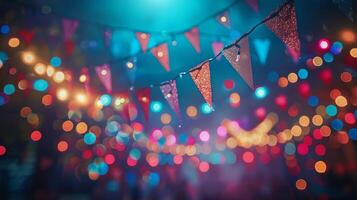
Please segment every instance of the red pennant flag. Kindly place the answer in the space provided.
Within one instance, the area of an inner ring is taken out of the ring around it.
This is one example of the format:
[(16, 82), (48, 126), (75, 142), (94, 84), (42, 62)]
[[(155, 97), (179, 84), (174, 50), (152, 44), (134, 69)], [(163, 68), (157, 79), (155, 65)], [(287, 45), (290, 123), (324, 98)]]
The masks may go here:
[(256, 12), (260, 11), (259, 10), (258, 4), (258, 0), (246, 0), (246, 4), (247, 2), (251, 8)]
[(179, 105), (178, 94), (176, 85), (176, 81), (174, 80), (164, 85), (160, 86), (160, 88), (165, 98), (168, 102), (171, 107), (175, 112), (177, 116), (180, 116), (180, 110)]
[(230, 20), (228, 12), (227, 11), (217, 17), (217, 21), (224, 26), (228, 28), (230, 28)]
[(169, 61), (168, 48), (166, 43), (165, 43), (151, 49), (151, 52), (156, 58), (160, 63), (166, 70), (166, 71), (170, 71)]
[(106, 89), (108, 93), (112, 93), (112, 81), (110, 68), (107, 64), (103, 64), (105, 65), (95, 67), (95, 70), (100, 80)]
[(19, 35), (27, 46), (28, 45), (31, 43), (35, 33), (33, 32), (35, 31), (29, 30), (23, 30), (25, 29), (19, 31)]
[(192, 28), (190, 31), (185, 32), (185, 35), (192, 45), (197, 52), (200, 53), (200, 44), (199, 35), (199, 31), (197, 27)]
[[(224, 46), (225, 45), (221, 42), (213, 42), (212, 45), (213, 53), (214, 51), (214, 56), (217, 56), (223, 48)], [(221, 60), (220, 59), (221, 56), (218, 56), (217, 59), (217, 60)]]
[(137, 31), (136, 36), (140, 44), (141, 48), (144, 53), (146, 52), (149, 41), (150, 35), (146, 33), (138, 32)]
[(72, 40), (66, 40), (65, 42), (64, 40), (64, 45), (65, 51), (67, 55), (71, 55), (73, 53), (75, 46), (75, 42)]
[(63, 23), (64, 34), (64, 38), (65, 42), (67, 40), (71, 40), (79, 24), (79, 22), (75, 20), (73, 20), (63, 19), (62, 23)]
[(234, 69), (238, 72), (243, 79), (249, 86), (252, 90), (254, 87), (252, 72), (251, 61), (249, 45), (248, 39), (249, 38), (245, 37), (239, 42), (238, 46), (233, 46), (225, 50), (224, 51), (223, 53), (226, 58), (230, 63)]
[(150, 97), (150, 88), (144, 88), (136, 91), (136, 95), (141, 106), (144, 112), (144, 116), (146, 121), (150, 120), (149, 119), (149, 113)]
[(212, 94), (211, 89), (210, 70), (210, 63), (207, 61), (201, 66), (201, 68), (198, 68), (190, 72), (190, 74), (197, 87), (203, 96), (206, 102), (212, 107)]
[(284, 6), (283, 6), (277, 16), (271, 19), (264, 23), (285, 43), (285, 45), (288, 47), (290, 55), (293, 51), (292, 57), (300, 57), (300, 41), (298, 36), (297, 27), (297, 23), (295, 9), (292, 3), (288, 3)]

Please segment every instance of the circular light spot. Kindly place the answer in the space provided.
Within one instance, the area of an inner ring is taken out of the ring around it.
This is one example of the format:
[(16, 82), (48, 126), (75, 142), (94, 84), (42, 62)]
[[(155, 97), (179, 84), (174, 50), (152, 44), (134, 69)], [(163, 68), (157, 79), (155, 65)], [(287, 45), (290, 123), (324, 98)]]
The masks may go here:
[(201, 105), (201, 109), (202, 113), (207, 114), (211, 113), (213, 110), (208, 103), (204, 103)]
[(355, 41), (355, 35), (353, 31), (349, 30), (343, 30), (341, 33), (341, 38), (344, 42), (351, 43)]
[(189, 117), (193, 118), (197, 116), (198, 112), (197, 113), (197, 108), (194, 106), (188, 106), (186, 110), (186, 113)]
[(321, 115), (314, 115), (312, 119), (312, 123), (316, 126), (321, 126), (323, 122), (323, 119)]
[(84, 122), (79, 122), (76, 126), (76, 132), (79, 134), (85, 134), (83, 133), (87, 132), (88, 128), (87, 124)]
[(323, 161), (317, 161), (314, 166), (315, 167), (315, 171), (319, 173), (325, 173), (327, 168), (326, 163)]
[(100, 103), (104, 106), (109, 106), (112, 102), (112, 98), (109, 94), (105, 94), (101, 96), (100, 99)]
[(278, 81), (278, 85), (283, 88), (287, 87), (289, 83), (287, 78), (283, 77), (280, 77)]
[(0, 156), (2, 156), (6, 154), (6, 150), (7, 151), (5, 146), (1, 145), (0, 146)]
[(69, 120), (67, 120), (63, 122), (62, 127), (63, 131), (68, 132), (72, 131), (74, 126), (72, 122)]
[(308, 127), (310, 123), (310, 121), (309, 117), (304, 115), (305, 116), (301, 116), (299, 119), (299, 124), (303, 127)]
[(63, 88), (61, 88), (57, 90), (56, 94), (57, 98), (61, 101), (63, 101), (67, 100), (69, 95), (67, 90)]
[(60, 141), (57, 145), (57, 150), (60, 152), (65, 152), (68, 148), (68, 143), (65, 141)]
[(321, 57), (317, 56), (313, 58), (313, 62), (314, 66), (318, 67), (322, 65), (323, 63), (323, 61)]
[(325, 62), (329, 63), (333, 62), (334, 58), (334, 56), (330, 53), (325, 53), (323, 57)]
[(337, 41), (336, 42), (335, 41), (331, 47), (330, 52), (334, 54), (335, 55), (339, 54), (341, 53), (343, 48), (343, 44), (341, 42)]
[(302, 132), (302, 130), (300, 126), (296, 125), (294, 125), (291, 129), (291, 134), (296, 137), (300, 136)]
[(22, 57), (23, 61), (27, 64), (31, 64), (35, 61), (35, 57), (33, 53), (29, 52), (24, 52), (26, 53), (23, 53)]
[(326, 113), (330, 116), (335, 116), (337, 113), (337, 107), (333, 105), (328, 105), (326, 108)]
[(46, 72), (46, 65), (45, 65), (42, 63), (38, 63), (34, 66), (34, 70), (36, 74), (40, 75), (44, 75)]
[(84, 135), (84, 140), (85, 144), (90, 145), (94, 144), (96, 141), (96, 135), (93, 133), (89, 132)]
[(15, 93), (15, 89), (16, 89), (14, 85), (12, 84), (6, 84), (4, 87), (3, 92), (7, 95), (11, 95)]
[(256, 88), (255, 92), (255, 96), (259, 99), (265, 98), (268, 94), (268, 89), (265, 87), (259, 87), (257, 88)]
[(32, 109), (29, 107), (23, 107), (20, 111), (20, 116), (24, 118), (27, 118), (28, 115), (32, 113)]
[(357, 58), (357, 48), (352, 48), (350, 51), (350, 55), (354, 58)]
[(342, 72), (340, 77), (343, 82), (347, 83), (352, 81), (352, 77), (351, 73), (347, 72)]
[(12, 48), (18, 47), (20, 43), (20, 40), (17, 38), (12, 38), (8, 41), (8, 45)]
[(65, 79), (65, 75), (62, 71), (58, 71), (57, 73), (56, 71), (53, 77), (53, 78), (56, 83), (60, 83), (64, 81)]
[(152, 101), (150, 105), (151, 111), (157, 113), (162, 111), (162, 103), (158, 101)]
[(253, 153), (249, 151), (247, 151), (243, 153), (242, 158), (245, 163), (252, 163), (254, 161), (255, 157)]
[(307, 186), (307, 182), (303, 179), (298, 179), (295, 184), (297, 189), (300, 190), (305, 190)]
[(300, 79), (306, 79), (307, 78), (309, 73), (308, 72), (306, 69), (302, 68), (300, 70), (299, 68), (298, 75)]
[(169, 124), (170, 123), (172, 119), (171, 120), (171, 115), (167, 113), (163, 113), (160, 118), (162, 123), (165, 124)]
[(52, 95), (46, 94), (48, 95), (44, 95), (42, 98), (42, 104), (46, 106), (48, 106), (52, 105), (53, 100)]
[(202, 172), (207, 172), (209, 169), (209, 164), (206, 162), (201, 162), (199, 165), (199, 170)]
[(199, 135), (201, 141), (206, 142), (208, 142), (210, 138), (210, 136), (208, 132), (206, 131), (201, 131)]
[(2, 25), (0, 30), (2, 34), (8, 34), (10, 31), (10, 27), (9, 26), (5, 24), (6, 25)]
[(42, 92), (46, 91), (48, 88), (48, 84), (46, 80), (40, 79), (36, 79), (38, 80), (35, 80), (33, 84), (33, 88), (37, 91)]
[(329, 48), (330, 43), (329, 42), (327, 39), (321, 39), (319, 42), (319, 46), (321, 49), (325, 49)]
[(55, 56), (51, 58), (50, 63), (53, 67), (59, 67), (62, 63), (62, 61), (60, 57)]
[(298, 77), (296, 73), (290, 73), (288, 76), (288, 81), (291, 83), (296, 83), (298, 81)]
[(40, 140), (42, 137), (42, 135), (40, 131), (33, 131), (30, 136), (31, 139), (36, 142)]
[(342, 107), (346, 107), (348, 103), (347, 104), (347, 99), (343, 96), (338, 96), (337, 98), (336, 96), (335, 102), (337, 106)]

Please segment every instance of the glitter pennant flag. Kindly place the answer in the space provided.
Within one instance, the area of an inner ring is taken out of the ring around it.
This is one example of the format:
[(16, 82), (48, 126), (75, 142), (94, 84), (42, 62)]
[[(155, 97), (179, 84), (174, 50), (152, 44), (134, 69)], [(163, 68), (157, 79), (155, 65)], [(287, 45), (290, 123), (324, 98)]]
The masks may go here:
[[(266, 22), (265, 23), (285, 44), (288, 48), (289, 52), (292, 56), (295, 62), (300, 56), (300, 41), (298, 36), (297, 27), (297, 22), (296, 17), (295, 8), (292, 2), (291, 2), (283, 6), (277, 16)], [(293, 54), (290, 53), (294, 52)]]
[(353, 13), (352, 0), (333, 0), (333, 3), (337, 5), (341, 12), (353, 22), (354, 22)]
[[(224, 45), (222, 42), (214, 42), (212, 43), (212, 47), (214, 55), (215, 56), (217, 56), (222, 49), (223, 49)], [(217, 60), (220, 60), (221, 56), (219, 56), (218, 55)]]
[(149, 119), (149, 112), (150, 98), (150, 94), (151, 92), (149, 87), (145, 87), (147, 88), (140, 89), (136, 91), (136, 95), (139, 102), (143, 110), (145, 119), (147, 122)]
[(138, 32), (136, 33), (135, 33), (138, 40), (140, 44), (142, 51), (145, 53), (147, 49), (149, 41), (150, 35), (146, 33)]
[(151, 52), (156, 58), (165, 69), (166, 71), (170, 71), (169, 61), (168, 48), (166, 43), (165, 43), (151, 49)]
[(211, 89), (210, 70), (210, 63), (207, 61), (201, 66), (201, 68), (198, 68), (190, 72), (190, 74), (194, 82), (199, 90), (203, 96), (205, 100), (209, 105), (212, 109), (212, 94)]
[(259, 10), (258, 4), (258, 0), (246, 0), (246, 3), (256, 12), (260, 11)]
[(196, 51), (196, 52), (200, 53), (200, 44), (199, 35), (199, 31), (197, 27), (192, 28), (190, 31), (185, 32), (185, 35), (186, 37), (192, 45)]
[(111, 73), (109, 65), (105, 64), (104, 65), (95, 67), (95, 70), (100, 80), (104, 86), (108, 93), (112, 93), (112, 82)]
[(177, 116), (180, 116), (180, 110), (179, 105), (178, 94), (176, 85), (176, 81), (174, 80), (164, 85), (160, 86), (161, 91), (171, 107), (175, 112)]
[(247, 37), (244, 37), (239, 43), (239, 47), (235, 46), (233, 46), (223, 51), (223, 53), (226, 58), (232, 66), (240, 75), (243, 79), (249, 86), (252, 89), (254, 89), (253, 77), (252, 72), (251, 59), (250, 55), (249, 42)]
[(63, 23), (64, 34), (64, 38), (65, 42), (67, 40), (71, 40), (79, 24), (79, 22), (75, 20), (73, 20), (63, 19), (62, 23)]

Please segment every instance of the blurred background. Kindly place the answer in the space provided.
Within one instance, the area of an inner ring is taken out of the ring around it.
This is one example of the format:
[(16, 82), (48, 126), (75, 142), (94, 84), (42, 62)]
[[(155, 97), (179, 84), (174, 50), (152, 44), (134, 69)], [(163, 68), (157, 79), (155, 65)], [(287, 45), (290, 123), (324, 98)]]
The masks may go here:
[[(352, 9), (354, 1), (314, 0), (294, 2), (302, 57), (296, 62), (291, 58), (283, 42), (264, 23), (249, 35), (250, 54), (255, 88), (251, 89), (223, 56), (210, 63), (213, 109), (206, 102), (188, 74), (176, 81), (181, 114), (180, 118), (171, 108), (158, 86), (151, 89), (148, 120), (133, 91), (166, 81), (214, 56), (214, 44), (223, 46), (231, 44), (285, 2), (281, 0), (262, 1), (228, 0), (130, 0), (85, 1), (55, 0), (2, 0), (0, 4), (0, 76), (1, 97), (0, 104), (0, 199), (356, 199), (357, 180), (356, 145), (357, 90), (356, 85), (357, 48), (356, 16)], [(103, 94), (108, 92), (94, 69), (103, 64), (109, 64), (113, 92), (110, 99), (123, 94), (130, 102), (127, 119), (118, 110), (107, 107), (97, 110), (90, 107), (79, 107), (59, 97), (58, 87), (66, 87), (70, 91), (89, 90), (86, 84), (89, 79), (92, 94)], [(264, 120), (268, 113), (274, 113), (280, 119), (269, 133), (276, 136), (275, 143), (245, 147), (229, 140), (235, 132), (230, 131), (235, 124), (245, 130), (251, 130)], [(40, 82), (41, 68), (35, 66), (41, 61), (64, 71), (69, 84)], [(150, 52), (161, 43), (167, 43), (170, 69), (166, 70)], [(185, 35), (192, 27), (198, 27), (200, 52), (197, 52)], [(79, 22), (70, 40), (64, 40), (64, 19)], [(149, 35), (147, 51), (143, 52), (137, 33)], [(168, 147), (173, 144), (186, 145), (183, 156)], [(280, 139), (279, 133), (287, 129), (291, 130), (290, 139)], [(293, 128), (298, 123), (300, 134), (294, 135)], [(155, 145), (149, 146), (145, 142), (155, 139)], [(11, 38), (19, 38), (20, 44), (15, 43)], [(308, 124), (303, 122), (302, 116), (307, 116)]]

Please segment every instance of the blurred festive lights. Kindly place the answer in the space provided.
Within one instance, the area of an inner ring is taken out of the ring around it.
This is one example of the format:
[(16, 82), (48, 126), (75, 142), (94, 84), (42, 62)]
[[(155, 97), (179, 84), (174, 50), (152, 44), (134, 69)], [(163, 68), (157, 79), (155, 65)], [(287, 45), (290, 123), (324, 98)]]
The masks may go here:
[(47, 90), (49, 85), (48, 86), (48, 82), (46, 80), (42, 79), (38, 79), (34, 81), (33, 86), (34, 89), (40, 92), (43, 92)]
[(162, 111), (162, 103), (158, 101), (152, 101), (150, 105), (151, 111), (157, 113)]
[(59, 88), (56, 93), (57, 98), (61, 101), (66, 101), (68, 99), (69, 95), (68, 90), (64, 88)]
[(31, 64), (35, 62), (35, 55), (31, 52), (24, 52), (22, 55), (22, 59), (24, 63), (29, 64)]
[(10, 38), (8, 42), (8, 45), (12, 48), (18, 47), (20, 44), (20, 40), (17, 38)]
[(353, 32), (350, 30), (345, 30), (341, 31), (341, 40), (347, 43), (351, 43), (355, 41), (356, 40), (356, 36), (355, 36), (354, 32)]
[(329, 48), (330, 44), (329, 40), (325, 39), (321, 39), (319, 42), (319, 47), (324, 50)]
[(255, 91), (255, 95), (258, 99), (262, 99), (266, 97), (268, 94), (269, 93), (267, 88), (265, 87), (258, 87)]
[(203, 103), (201, 106), (201, 112), (205, 114), (210, 114), (213, 110), (209, 104), (207, 103)]
[(100, 101), (101, 105), (106, 106), (107, 106), (111, 105), (112, 101), (112, 97), (108, 94), (104, 94), (100, 97)]
[(46, 72), (46, 65), (45, 65), (42, 63), (38, 63), (34, 66), (34, 70), (36, 74), (40, 75), (44, 75)]
[(78, 92), (75, 96), (75, 98), (76, 102), (80, 105), (87, 105), (89, 103), (88, 96), (83, 92)]
[(51, 66), (55, 67), (59, 67), (62, 63), (62, 62), (61, 58), (60, 58), (56, 56), (55, 56), (51, 58), (50, 62)]
[(350, 51), (350, 55), (354, 58), (357, 58), (357, 48), (352, 48)]

